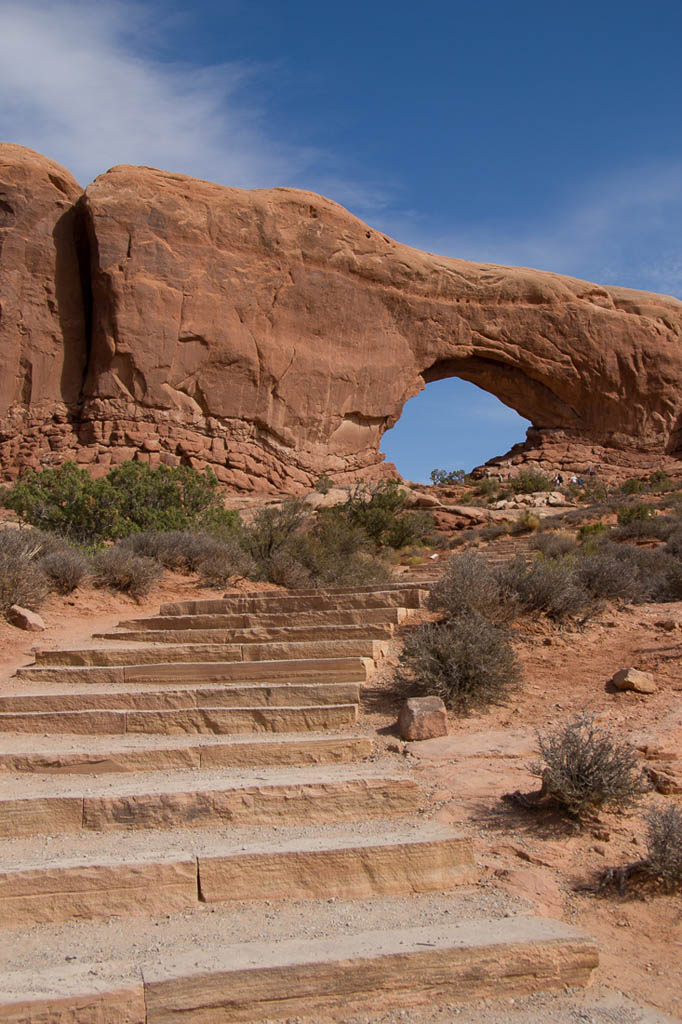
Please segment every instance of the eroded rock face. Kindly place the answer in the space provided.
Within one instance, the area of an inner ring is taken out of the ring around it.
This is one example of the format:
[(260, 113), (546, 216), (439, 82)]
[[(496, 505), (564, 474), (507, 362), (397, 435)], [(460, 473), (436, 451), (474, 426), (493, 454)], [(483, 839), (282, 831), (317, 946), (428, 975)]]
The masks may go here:
[[(242, 191), (147, 168), (121, 166), (91, 183), (78, 209), (90, 237), (92, 330), (87, 376), (79, 387), (85, 347), (70, 340), (78, 331), (77, 309), (68, 319), (74, 330), (60, 329), (36, 282), (48, 280), (55, 240), (42, 225), (31, 262), (16, 249), (1, 257), (35, 322), (35, 342), (63, 355), (63, 371), (32, 391), (27, 404), (17, 372), (4, 406), (43, 408), (56, 398), (55, 380), (69, 381), (58, 395), (68, 406), (77, 397), (79, 432), (74, 453), (103, 467), (130, 457), (212, 466), (224, 482), (238, 488), (296, 489), (326, 471), (335, 479), (383, 472), (378, 449), (383, 432), (397, 421), (405, 401), (432, 380), (455, 375), (480, 385), (533, 422), (528, 444), (514, 454), (514, 462), (535, 459), (548, 468), (596, 463), (647, 468), (682, 448), (682, 302), (663, 296), (599, 286), (549, 273), (441, 258), (411, 249), (368, 227), (335, 203), (310, 193), (287, 189)], [(40, 171), (23, 189), (41, 225), (52, 208)], [(75, 182), (61, 195), (68, 213), (79, 194)], [(77, 267), (62, 272), (62, 292), (70, 295)], [(1, 359), (17, 347), (16, 327), (13, 341), (2, 335)], [(0, 147), (5, 163), (27, 151)], [(26, 263), (40, 271), (26, 275)]]
[(34, 460), (40, 451), (47, 458), (65, 444), (76, 444), (69, 418), (78, 413), (86, 358), (86, 330), (76, 242), (77, 234), (75, 205), (83, 190), (65, 168), (30, 150), (9, 144), (0, 146), (0, 457), (5, 468), (25, 459)]

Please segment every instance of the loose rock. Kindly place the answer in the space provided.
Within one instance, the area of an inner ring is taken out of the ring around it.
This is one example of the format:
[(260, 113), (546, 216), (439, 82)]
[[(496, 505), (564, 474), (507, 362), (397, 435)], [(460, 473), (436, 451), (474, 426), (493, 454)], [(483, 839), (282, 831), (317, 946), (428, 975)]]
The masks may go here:
[(657, 692), (657, 687), (652, 674), (633, 668), (623, 668), (614, 674), (611, 681), (616, 688), (620, 690), (630, 690), (644, 694), (651, 694)]
[(401, 737), (406, 740), (425, 740), (448, 735), (448, 720), (446, 708), (441, 698), (434, 696), (407, 699), (401, 711), (398, 721), (398, 725)]
[(7, 618), (10, 623), (16, 627), (28, 631), (37, 632), (45, 630), (47, 628), (43, 619), (36, 613), (30, 610), (17, 605), (12, 605), (7, 613)]

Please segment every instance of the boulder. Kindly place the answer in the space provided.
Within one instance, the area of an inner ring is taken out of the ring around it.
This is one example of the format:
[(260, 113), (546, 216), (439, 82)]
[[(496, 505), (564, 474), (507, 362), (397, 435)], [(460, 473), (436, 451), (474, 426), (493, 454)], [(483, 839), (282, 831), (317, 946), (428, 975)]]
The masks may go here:
[(35, 612), (15, 604), (10, 607), (7, 613), (7, 619), (13, 626), (27, 631), (36, 632), (42, 631), (47, 628), (43, 619)]
[(652, 674), (648, 672), (642, 671), (632, 667), (628, 668), (623, 668), (614, 674), (611, 681), (616, 688), (623, 691), (628, 690), (643, 694), (651, 694), (657, 692), (657, 687)]
[(402, 739), (411, 741), (437, 738), (448, 734), (448, 720), (447, 711), (441, 698), (434, 696), (409, 698), (402, 707), (398, 721), (398, 727)]

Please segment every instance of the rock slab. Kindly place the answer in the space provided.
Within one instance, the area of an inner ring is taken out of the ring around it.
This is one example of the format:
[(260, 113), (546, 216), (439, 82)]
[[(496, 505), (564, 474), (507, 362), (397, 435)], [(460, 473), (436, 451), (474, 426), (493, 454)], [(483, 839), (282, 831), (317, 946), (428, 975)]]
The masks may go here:
[(631, 667), (629, 668), (623, 668), (614, 674), (611, 681), (616, 688), (622, 691), (630, 690), (642, 694), (651, 694), (657, 692), (657, 687), (652, 674), (644, 671)]

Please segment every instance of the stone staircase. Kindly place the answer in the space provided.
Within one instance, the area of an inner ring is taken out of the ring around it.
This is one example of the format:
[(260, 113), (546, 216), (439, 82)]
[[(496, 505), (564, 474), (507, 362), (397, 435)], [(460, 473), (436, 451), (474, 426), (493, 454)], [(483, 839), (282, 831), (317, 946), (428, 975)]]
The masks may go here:
[(408, 770), (373, 752), (372, 738), (362, 732), (361, 693), (399, 625), (424, 604), (426, 592), (418, 581), (377, 587), (243, 594), (162, 606), (157, 617), (130, 620), (77, 651), (42, 651), (0, 689), (0, 915), (4, 952), (0, 952), (0, 1021), (16, 1024), (155, 1024), (193, 1022), (345, 1019), (359, 1012), (500, 995), (515, 996), (587, 983), (598, 958), (592, 941), (559, 922), (493, 912), (474, 916), (457, 899), (476, 879), (471, 842), (425, 820), (422, 792)]

